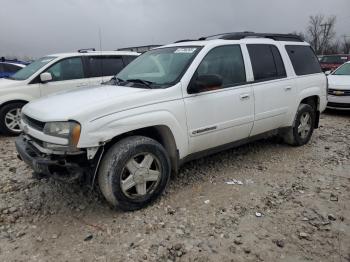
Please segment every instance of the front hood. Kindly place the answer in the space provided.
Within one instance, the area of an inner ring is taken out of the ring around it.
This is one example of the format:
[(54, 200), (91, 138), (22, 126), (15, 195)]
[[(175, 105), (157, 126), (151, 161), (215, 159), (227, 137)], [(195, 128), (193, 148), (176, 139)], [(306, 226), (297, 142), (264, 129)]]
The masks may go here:
[(162, 91), (158, 89), (145, 89), (120, 86), (112, 86), (107, 85), (81, 89), (54, 95), (39, 99), (29, 103), (23, 108), (22, 112), (27, 115), (33, 118), (44, 122), (53, 121), (84, 120), (96, 118), (112, 112), (117, 112), (145, 104), (145, 101), (150, 102), (161, 99), (156, 94)]
[(334, 89), (343, 89), (350, 90), (350, 76), (348, 75), (343, 75), (345, 76), (339, 75), (329, 75), (328, 78), (329, 84), (329, 88)]
[(20, 85), (23, 85), (23, 81), (11, 80), (12, 79), (1, 78), (0, 81), (0, 89), (10, 88), (12, 87), (16, 87)]

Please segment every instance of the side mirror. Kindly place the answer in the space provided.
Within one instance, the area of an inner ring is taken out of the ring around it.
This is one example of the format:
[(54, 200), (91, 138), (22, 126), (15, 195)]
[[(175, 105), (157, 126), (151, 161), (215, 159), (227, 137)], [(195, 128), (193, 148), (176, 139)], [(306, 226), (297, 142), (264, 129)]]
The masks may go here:
[(189, 86), (187, 91), (188, 91), (189, 94), (199, 93), (205, 91), (209, 91), (214, 89), (218, 89), (222, 86), (223, 82), (222, 78), (218, 75), (212, 74), (214, 75), (201, 75), (196, 78)]
[(42, 83), (46, 83), (47, 82), (52, 81), (52, 77), (51, 73), (47, 72), (43, 72), (45, 73), (40, 74), (40, 79)]
[(327, 75), (331, 74), (331, 71), (329, 70), (327, 71), (325, 71), (326, 76)]

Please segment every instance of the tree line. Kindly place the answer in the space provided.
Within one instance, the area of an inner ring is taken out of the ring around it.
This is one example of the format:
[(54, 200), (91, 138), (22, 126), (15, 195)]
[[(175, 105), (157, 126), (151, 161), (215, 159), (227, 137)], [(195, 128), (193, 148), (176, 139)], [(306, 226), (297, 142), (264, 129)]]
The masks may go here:
[(317, 55), (340, 54), (350, 54), (350, 35), (343, 35), (337, 38), (336, 29), (336, 16), (327, 16), (320, 14), (317, 15), (311, 16), (310, 15), (308, 24), (305, 32), (294, 32), (298, 35), (304, 40), (310, 43)]

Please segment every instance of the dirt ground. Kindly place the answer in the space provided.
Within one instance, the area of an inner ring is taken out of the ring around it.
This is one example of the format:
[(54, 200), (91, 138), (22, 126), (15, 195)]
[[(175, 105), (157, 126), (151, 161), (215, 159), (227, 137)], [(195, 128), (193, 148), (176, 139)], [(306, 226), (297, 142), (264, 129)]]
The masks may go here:
[(290, 147), (273, 138), (253, 143), (186, 164), (172, 181), (163, 197), (147, 208), (139, 211), (126, 213), (111, 209), (102, 197), (88, 188), (77, 184), (66, 184), (45, 178), (40, 180), (32, 178), (31, 170), (15, 157), (14, 138), (0, 137), (0, 261), (285, 261), (350, 261), (350, 113), (326, 112), (322, 116), (320, 129), (316, 130), (310, 143), (302, 147)]

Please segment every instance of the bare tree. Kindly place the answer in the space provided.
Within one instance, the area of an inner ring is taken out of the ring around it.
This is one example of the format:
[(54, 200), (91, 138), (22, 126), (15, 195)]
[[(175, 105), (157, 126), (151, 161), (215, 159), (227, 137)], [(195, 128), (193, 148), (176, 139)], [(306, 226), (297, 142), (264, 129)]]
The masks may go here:
[(309, 24), (306, 31), (306, 38), (310, 43), (314, 49), (317, 54), (323, 54), (327, 53), (330, 46), (335, 36), (335, 28), (336, 16), (325, 17), (324, 15), (318, 14), (320, 15), (310, 16), (309, 19)]
[(341, 45), (342, 51), (345, 54), (350, 54), (350, 36), (343, 35), (345, 36), (342, 37), (344, 37)]

